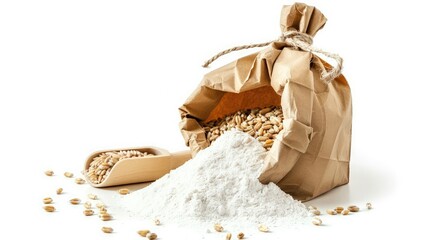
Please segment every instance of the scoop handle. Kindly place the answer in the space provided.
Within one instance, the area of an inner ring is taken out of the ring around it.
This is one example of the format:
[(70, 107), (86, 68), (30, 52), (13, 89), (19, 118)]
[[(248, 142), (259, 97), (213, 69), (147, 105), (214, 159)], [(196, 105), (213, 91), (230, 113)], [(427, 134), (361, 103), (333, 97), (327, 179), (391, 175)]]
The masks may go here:
[(187, 161), (192, 158), (192, 156), (190, 150), (184, 150), (186, 151), (182, 151), (171, 153), (171, 170), (175, 169), (179, 167), (185, 163)]

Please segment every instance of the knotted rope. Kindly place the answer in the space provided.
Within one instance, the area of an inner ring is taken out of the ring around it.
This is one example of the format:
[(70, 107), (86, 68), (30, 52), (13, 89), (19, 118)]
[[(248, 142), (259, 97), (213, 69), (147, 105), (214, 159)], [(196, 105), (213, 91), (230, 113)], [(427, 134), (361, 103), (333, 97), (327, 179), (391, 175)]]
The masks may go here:
[(316, 53), (321, 54), (336, 61), (337, 65), (328, 70), (324, 68), (321, 69), (321, 79), (327, 83), (329, 83), (341, 74), (342, 68), (343, 59), (337, 54), (327, 52), (312, 46), (313, 38), (309, 35), (301, 32), (295, 31), (286, 31), (288, 32), (283, 32), (279, 39), (272, 41), (263, 43), (246, 45), (237, 46), (220, 52), (209, 59), (203, 64), (203, 67), (207, 67), (213, 62), (220, 57), (231, 52), (240, 50), (267, 46), (272, 43), (278, 41), (287, 43), (291, 47), (312, 53)]

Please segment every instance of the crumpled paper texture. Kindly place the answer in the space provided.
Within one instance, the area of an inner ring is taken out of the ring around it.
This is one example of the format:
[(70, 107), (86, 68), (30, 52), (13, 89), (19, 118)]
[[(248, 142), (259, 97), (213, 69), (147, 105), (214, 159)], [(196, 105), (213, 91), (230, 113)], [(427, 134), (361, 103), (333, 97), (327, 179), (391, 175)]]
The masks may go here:
[[(180, 129), (185, 141), (194, 155), (199, 151), (210, 146), (200, 122), (207, 122), (240, 110), (273, 105), (282, 105), (284, 117), (284, 129), (280, 132), (265, 159), (265, 165), (259, 178), (262, 183), (274, 182), (284, 191), (297, 199), (305, 201), (316, 197), (338, 186), (348, 183), (352, 124), (352, 109), (350, 88), (345, 78), (341, 75), (328, 84), (320, 80), (320, 69), (331, 67), (316, 55), (290, 47), (285, 42), (274, 42), (261, 51), (238, 59), (205, 75), (199, 86), (179, 109), (181, 118)], [(281, 32), (295, 30), (314, 36), (326, 24), (326, 18), (317, 8), (300, 3), (283, 7), (281, 15)]]

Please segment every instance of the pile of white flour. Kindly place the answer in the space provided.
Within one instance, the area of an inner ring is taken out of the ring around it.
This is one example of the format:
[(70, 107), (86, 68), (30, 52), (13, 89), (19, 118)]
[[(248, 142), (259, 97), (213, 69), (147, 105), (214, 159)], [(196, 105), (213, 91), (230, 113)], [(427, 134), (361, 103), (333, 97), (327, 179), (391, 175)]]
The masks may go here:
[(295, 200), (272, 183), (265, 185), (261, 184), (257, 178), (261, 170), (266, 152), (259, 142), (247, 134), (237, 131), (229, 131), (222, 135), (208, 148), (199, 152), (196, 157), (190, 160), (182, 166), (161, 178), (147, 187), (124, 197), (123, 201), (124, 207), (133, 216), (145, 219), (160, 219), (162, 223), (188, 224), (193, 225), (197, 224), (214, 223), (231, 224), (235, 226), (248, 226), (258, 224), (263, 224), (271, 227), (276, 226), (287, 226), (309, 222), (308, 212), (303, 204)]

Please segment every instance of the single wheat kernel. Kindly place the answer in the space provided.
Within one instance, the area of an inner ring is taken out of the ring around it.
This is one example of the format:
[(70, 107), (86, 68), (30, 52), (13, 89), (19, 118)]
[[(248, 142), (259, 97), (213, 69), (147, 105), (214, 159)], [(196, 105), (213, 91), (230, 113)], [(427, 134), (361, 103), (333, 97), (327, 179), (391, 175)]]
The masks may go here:
[(101, 208), (105, 208), (105, 204), (102, 202), (100, 201), (96, 203), (96, 207), (100, 209)]
[(101, 230), (105, 233), (112, 233), (113, 232), (113, 228), (109, 227), (102, 227)]
[(316, 217), (314, 219), (313, 217), (312, 223), (317, 226), (320, 226), (322, 224), (322, 220), (320, 218)]
[(311, 215), (316, 216), (318, 216), (322, 213), (317, 209), (313, 209), (311, 210), (310, 211)]
[(118, 190), (119, 194), (124, 195), (126, 195), (130, 193), (130, 190), (126, 188), (123, 188)]
[(366, 202), (366, 206), (368, 210), (372, 209), (372, 204), (368, 202), (367, 204)]
[(256, 123), (253, 129), (256, 131), (258, 131), (262, 126), (262, 122), (257, 122), (259, 123)]
[(259, 141), (264, 142), (269, 139), (267, 136), (261, 136), (256, 139)]
[(267, 226), (263, 225), (259, 225), (258, 230), (262, 232), (268, 232), (269, 230)]
[(149, 232), (150, 234), (150, 230), (139, 230), (137, 233), (143, 237), (146, 237)]
[(84, 203), (84, 208), (89, 209), (93, 208), (92, 207), (92, 206), (91, 202), (88, 201)]
[(51, 205), (47, 205), (43, 207), (46, 212), (54, 212), (55, 211), (55, 207)]
[(76, 178), (75, 181), (76, 184), (84, 184), (85, 182), (85, 180), (81, 178)]
[(337, 212), (334, 210), (329, 209), (325, 211), (328, 213), (326, 214), (333, 215), (337, 215)]
[(58, 188), (56, 191), (57, 195), (62, 194), (63, 190), (63, 188)]
[(161, 223), (159, 219), (155, 219), (154, 222), (155, 225), (160, 225)]
[(237, 236), (238, 239), (243, 239), (245, 235), (243, 234), (245, 233), (240, 232)]
[(155, 233), (148, 233), (146, 236), (146, 238), (150, 239), (148, 240), (153, 240), (157, 239), (157, 234)]
[(352, 205), (347, 208), (350, 212), (358, 212), (359, 211), (359, 207), (355, 206), (356, 205)]
[(65, 172), (64, 175), (64, 176), (68, 178), (72, 178), (73, 177), (73, 173), (69, 172)]
[(80, 203), (80, 199), (78, 198), (72, 198), (74, 199), (70, 199), (69, 202), (74, 205), (76, 205)]
[(220, 232), (222, 232), (224, 230), (222, 226), (222, 225), (217, 223), (217, 224), (214, 225), (214, 227), (215, 231)]
[(348, 209), (344, 209), (341, 213), (343, 215), (348, 215), (350, 211)]
[(336, 207), (334, 210), (339, 214), (345, 209), (342, 207)]
[(53, 199), (49, 197), (45, 198), (43, 200), (44, 205), (45, 204), (49, 204), (53, 202)]
[(110, 214), (106, 213), (102, 214), (99, 214), (99, 218), (103, 221), (108, 221), (112, 219), (110, 218), (112, 218)]
[(90, 209), (85, 209), (83, 212), (85, 216), (92, 216), (94, 213), (94, 211)]
[(91, 193), (87, 195), (89, 199), (96, 200), (97, 199), (97, 195), (93, 194), (92, 195)]
[(103, 207), (104, 208), (99, 208), (99, 214), (106, 214), (107, 213), (107, 209)]
[(272, 125), (268, 124), (267, 125), (263, 125), (262, 127), (264, 130), (268, 130), (272, 128)]
[(317, 210), (318, 208), (314, 206), (309, 206), (308, 209), (311, 210)]
[(260, 114), (263, 115), (271, 111), (271, 108), (269, 107), (262, 109), (259, 111)]
[(55, 173), (51, 170), (48, 170), (44, 172), (45, 174), (45, 175), (49, 176), (53, 176), (54, 174)]
[(231, 233), (227, 233), (226, 236), (226, 240), (231, 240), (232, 234)]

